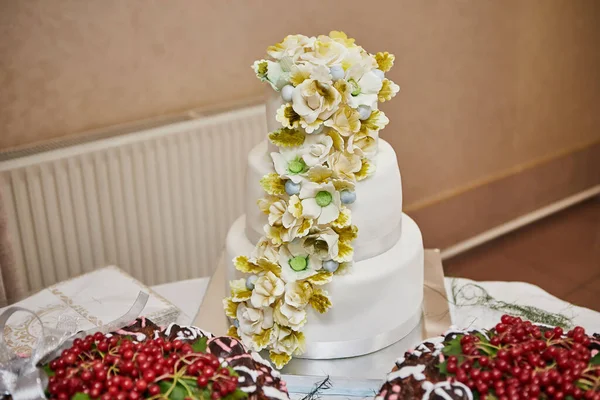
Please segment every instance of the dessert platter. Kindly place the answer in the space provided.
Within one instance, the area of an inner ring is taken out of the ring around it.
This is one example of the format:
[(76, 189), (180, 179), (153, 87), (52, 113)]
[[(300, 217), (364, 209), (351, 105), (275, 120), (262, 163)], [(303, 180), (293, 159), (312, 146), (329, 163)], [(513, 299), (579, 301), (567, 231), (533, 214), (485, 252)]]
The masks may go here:
[(584, 327), (576, 327), (566, 332), (560, 327), (533, 324), (518, 317), (504, 315), (499, 323), (489, 330), (479, 329), (461, 330), (451, 329), (442, 336), (426, 340), (399, 359), (376, 396), (376, 400), (425, 399), (438, 399), (442, 400), (487, 398), (503, 400), (514, 399), (581, 399), (600, 400), (600, 334), (586, 334)]
[(268, 85), (267, 116), (268, 139), (249, 152), (246, 180), (246, 213), (235, 222), (228, 233), (225, 254), (230, 293), (223, 304), (231, 323), (230, 335), (237, 337), (252, 351), (266, 351), (271, 361), (280, 369), (294, 358), (321, 359), (340, 359), (373, 353), (397, 342), (416, 328), (422, 314), (424, 252), (421, 234), (417, 224), (402, 212), (402, 194), (401, 177), (394, 150), (378, 133), (390, 122), (378, 105), (393, 98), (400, 88), (386, 76), (393, 66), (394, 56), (386, 52), (370, 54), (343, 33), (334, 32), (316, 37), (290, 35), (267, 49), (269, 58), (256, 61), (253, 66), (256, 76)]
[(218, 400), (263, 399), (284, 400), (289, 398), (285, 384), (278, 372), (256, 353), (248, 352), (237, 339), (229, 337), (216, 337), (196, 327), (171, 324), (163, 329), (144, 318), (140, 318), (131, 325), (108, 334), (98, 333), (75, 339), (70, 347), (64, 349), (59, 356), (42, 366), (48, 375), (46, 394), (49, 399), (157, 399), (189, 399)]

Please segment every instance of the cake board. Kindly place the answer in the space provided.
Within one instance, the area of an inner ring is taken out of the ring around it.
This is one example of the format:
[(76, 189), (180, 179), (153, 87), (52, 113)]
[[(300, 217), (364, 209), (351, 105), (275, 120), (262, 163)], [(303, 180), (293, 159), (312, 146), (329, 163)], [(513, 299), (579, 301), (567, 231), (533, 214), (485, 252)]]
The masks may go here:
[[(332, 389), (327, 391), (328, 396), (372, 397), (374, 391), (378, 390), (386, 373), (390, 371), (396, 359), (403, 355), (405, 351), (416, 345), (424, 339), (442, 334), (451, 324), (448, 303), (444, 285), (444, 276), (440, 252), (436, 249), (426, 249), (424, 255), (424, 291), (423, 310), (417, 325), (408, 335), (392, 345), (373, 353), (360, 356), (342, 359), (318, 360), (295, 358), (281, 371), (285, 376), (290, 392), (303, 393), (310, 391), (312, 387), (327, 377), (332, 381)], [(224, 314), (222, 300), (226, 295), (226, 265), (222, 257), (210, 281), (204, 298), (193, 324), (218, 335), (227, 334), (228, 322)]]

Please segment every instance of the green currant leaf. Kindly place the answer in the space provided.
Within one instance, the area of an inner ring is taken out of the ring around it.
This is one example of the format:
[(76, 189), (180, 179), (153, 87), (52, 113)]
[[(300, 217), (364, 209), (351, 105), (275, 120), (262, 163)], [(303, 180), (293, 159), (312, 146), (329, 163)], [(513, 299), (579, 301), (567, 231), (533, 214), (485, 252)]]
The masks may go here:
[(451, 374), (447, 371), (447, 361), (444, 361), (444, 362), (437, 365), (437, 367), (439, 371), (442, 375), (447, 376)]
[(228, 366), (227, 368), (229, 371), (230, 376), (240, 377), (239, 376), (239, 374), (232, 368)]
[(600, 365), (600, 352), (599, 352), (590, 360), (590, 364), (593, 365)]
[(563, 399), (568, 400), (574, 400), (576, 399), (572, 396), (570, 395), (568, 395)]
[(171, 400), (184, 400), (188, 394), (184, 386), (178, 383), (171, 381), (167, 381), (163, 380), (158, 382), (158, 384), (161, 390), (161, 394), (169, 393), (168, 398)]
[(236, 389), (234, 392), (229, 394), (224, 397), (223, 396), (223, 400), (241, 400), (246, 399), (248, 398), (248, 394), (239, 389)]
[(452, 355), (457, 356), (461, 356), (463, 355), (461, 346), (460, 341), (463, 335), (457, 335), (456, 337), (445, 344), (445, 346), (442, 351), (445, 356), (450, 356)]
[(79, 392), (75, 394), (71, 397), (71, 400), (89, 400), (91, 399), (89, 395), (84, 393)]
[(55, 375), (55, 372), (50, 368), (49, 364), (47, 364), (42, 366), (43, 371), (45, 372), (48, 377), (51, 377)]
[(203, 353), (206, 351), (208, 338), (206, 337), (202, 337), (200, 338), (199, 338), (192, 344), (192, 348), (195, 353)]

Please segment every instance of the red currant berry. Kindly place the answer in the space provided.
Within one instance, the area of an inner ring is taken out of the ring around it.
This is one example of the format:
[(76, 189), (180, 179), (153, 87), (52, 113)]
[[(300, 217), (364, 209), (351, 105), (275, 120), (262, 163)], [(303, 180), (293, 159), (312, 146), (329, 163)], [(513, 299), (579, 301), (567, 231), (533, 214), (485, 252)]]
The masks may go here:
[(148, 387), (148, 383), (143, 379), (137, 379), (135, 383), (135, 388), (139, 393), (143, 393), (147, 388)]
[(147, 382), (152, 382), (155, 380), (156, 376), (155, 372), (153, 370), (149, 369), (143, 372), (143, 379)]
[(200, 388), (203, 388), (207, 386), (209, 379), (204, 375), (202, 375), (197, 378), (197, 383)]
[(447, 371), (452, 374), (456, 373), (458, 367), (456, 363), (448, 363), (447, 366)]
[(151, 396), (155, 396), (159, 394), (160, 392), (160, 387), (156, 384), (152, 384), (148, 386), (148, 391), (150, 395)]
[(88, 370), (84, 370), (80, 375), (81, 379), (85, 382), (88, 382), (92, 380), (93, 376), (92, 372)]

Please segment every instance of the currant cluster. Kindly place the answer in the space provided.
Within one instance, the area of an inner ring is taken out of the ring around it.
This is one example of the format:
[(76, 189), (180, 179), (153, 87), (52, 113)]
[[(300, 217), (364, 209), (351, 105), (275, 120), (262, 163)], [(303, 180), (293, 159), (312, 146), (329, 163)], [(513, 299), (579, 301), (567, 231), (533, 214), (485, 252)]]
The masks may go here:
[(539, 399), (539, 398), (600, 400), (600, 365), (591, 364), (590, 340), (582, 327), (576, 327), (565, 335), (560, 326), (543, 332), (541, 328), (519, 318), (505, 315), (490, 333), (489, 340), (482, 335), (474, 334), (463, 335), (460, 339), (461, 354), (448, 357), (446, 366), (447, 372), (482, 396), (486, 395), (500, 400)]
[(63, 351), (60, 357), (50, 362), (49, 367), (51, 371), (48, 388), (51, 399), (67, 400), (77, 393), (87, 394), (91, 399), (112, 400), (135, 400), (145, 398), (168, 398), (170, 393), (177, 384), (186, 389), (190, 399), (199, 398), (194, 395), (204, 390), (212, 400), (216, 400), (236, 391), (238, 380), (237, 376), (232, 376), (229, 369), (221, 367), (220, 363), (214, 355), (202, 352), (195, 352), (190, 344), (177, 340), (170, 342), (160, 338), (139, 343), (117, 336), (107, 337), (100, 332), (82, 339), (75, 339), (71, 348)]

